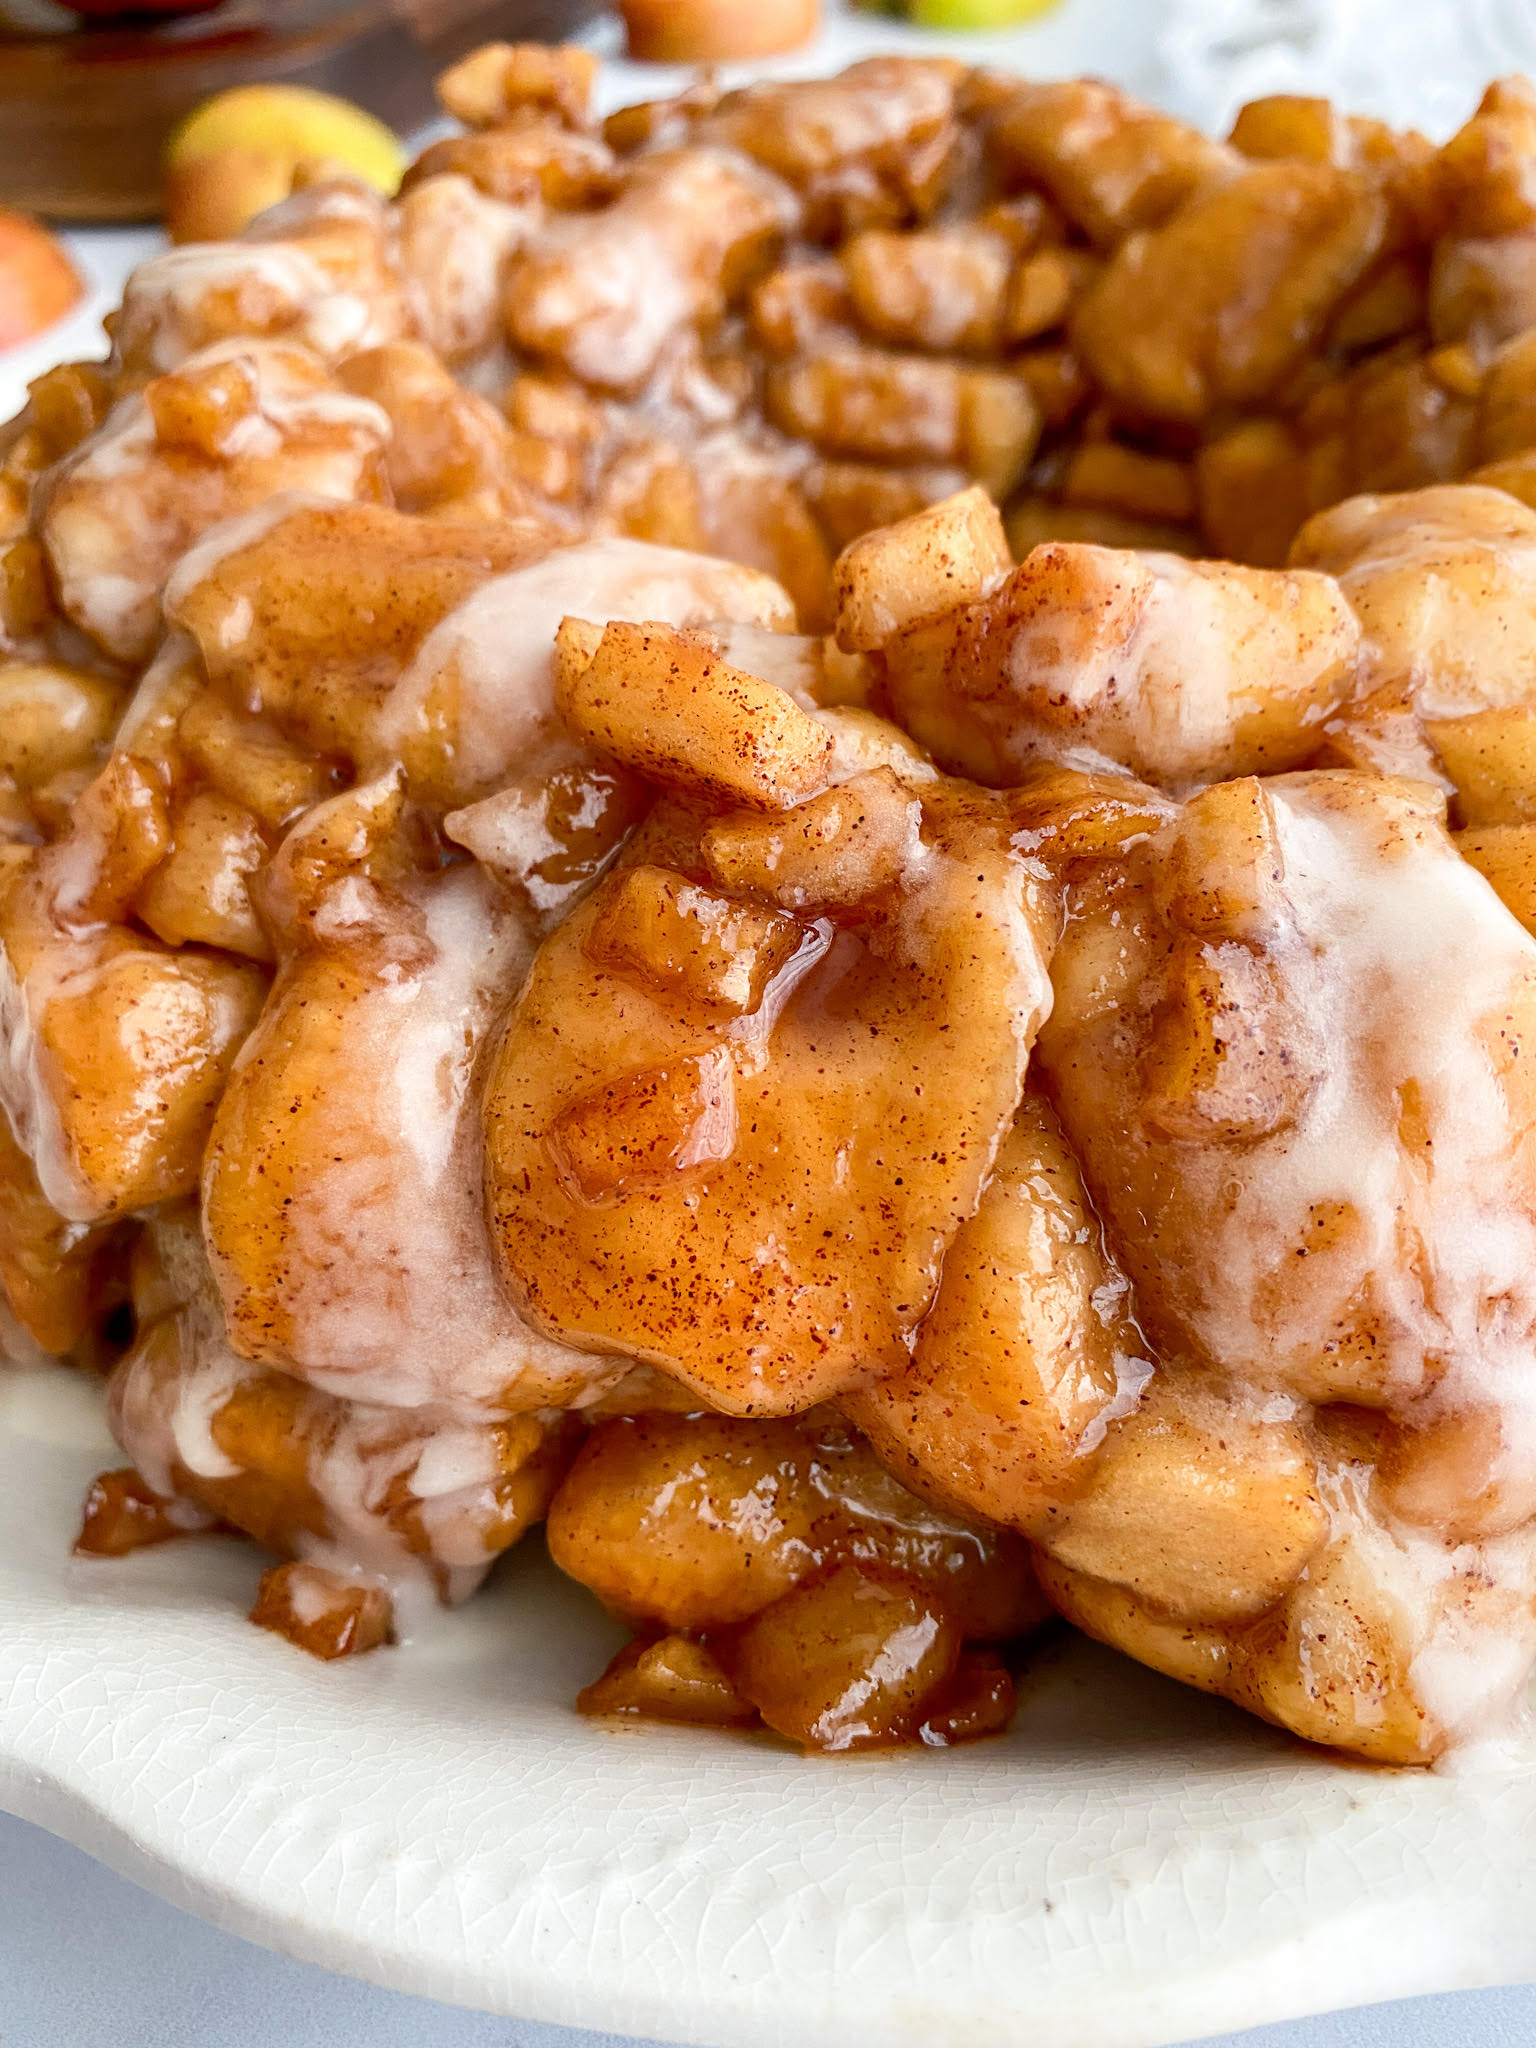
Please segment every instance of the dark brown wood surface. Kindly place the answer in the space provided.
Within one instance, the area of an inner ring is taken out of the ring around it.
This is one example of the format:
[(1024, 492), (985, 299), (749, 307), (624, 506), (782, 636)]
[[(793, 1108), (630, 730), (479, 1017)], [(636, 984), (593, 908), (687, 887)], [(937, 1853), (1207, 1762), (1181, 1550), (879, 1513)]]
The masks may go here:
[(156, 23), (124, 21), (80, 25), (60, 9), (14, 6), (0, 0), (0, 202), (64, 221), (126, 222), (153, 218), (160, 208), (160, 155), (171, 128), (197, 102), (230, 86), (254, 81), (299, 83), (334, 92), (365, 105), (402, 133), (419, 125), (435, 112), (431, 88), (435, 73), (480, 42), (495, 39), (556, 39), (601, 11), (600, 0), (285, 0), (228, 0), (211, 11)]

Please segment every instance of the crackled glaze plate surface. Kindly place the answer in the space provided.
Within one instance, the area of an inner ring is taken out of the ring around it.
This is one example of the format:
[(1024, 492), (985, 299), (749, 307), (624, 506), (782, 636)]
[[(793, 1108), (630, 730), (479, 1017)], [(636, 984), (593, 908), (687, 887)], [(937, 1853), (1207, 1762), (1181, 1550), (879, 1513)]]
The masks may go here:
[(531, 1547), (509, 1557), (488, 1594), (401, 1650), (326, 1668), (245, 1623), (258, 1554), (230, 1540), (199, 1540), (110, 1564), (72, 1561), (68, 1550), (84, 1485), (111, 1453), (94, 1391), (71, 1374), (0, 1372), (0, 1804), (61, 1833), (165, 1897), (249, 1938), (394, 1987), (509, 2014), (727, 2048), (1138, 2048), (1362, 2001), (1536, 1976), (1536, 1746), (1454, 1778), (1342, 1765), (1086, 1644), (1058, 1644), (1040, 1656), (1011, 1736), (973, 1751), (808, 1761), (762, 1739), (582, 1723), (568, 1703), (619, 1636)]

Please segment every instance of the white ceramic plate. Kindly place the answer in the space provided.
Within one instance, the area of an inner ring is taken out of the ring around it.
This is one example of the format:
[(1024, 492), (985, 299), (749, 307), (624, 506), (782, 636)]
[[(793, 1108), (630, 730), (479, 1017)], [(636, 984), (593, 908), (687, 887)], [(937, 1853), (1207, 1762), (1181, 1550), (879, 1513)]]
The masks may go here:
[[(114, 1456), (92, 1388), (71, 1375), (0, 1372), (0, 1805), (57, 1831), (162, 1895), (241, 1935), (389, 1986), (515, 2015), (736, 2048), (1141, 2048), (1353, 2003), (1536, 1976), (1536, 1751), (1462, 1779), (1376, 1772), (1338, 1763), (1080, 1641), (1043, 1654), (1010, 1737), (968, 1752), (807, 1761), (761, 1741), (651, 1728), (611, 1732), (578, 1720), (568, 1702), (619, 1639), (590, 1602), (530, 1547), (508, 1559), (488, 1594), (408, 1648), (327, 1669), (245, 1623), (259, 1559), (234, 1541), (191, 1542), (114, 1564), (72, 1562), (68, 1552), (87, 1479)], [(1139, 84), (1149, 58), (1149, 10), (1135, 0), (1078, 0), (1005, 55), (1038, 74), (1093, 69)], [(0, 417), (52, 355), (88, 346), (96, 305), (27, 361), (0, 363)], [(108, 236), (86, 244), (101, 303), (111, 303), (140, 242)], [(798, 69), (847, 62), (889, 31), (845, 21)]]
[(968, 1751), (806, 1761), (765, 1739), (583, 1723), (568, 1704), (619, 1638), (590, 1602), (530, 1547), (508, 1559), (489, 1593), (409, 1647), (326, 1668), (245, 1623), (258, 1554), (230, 1539), (194, 1540), (113, 1564), (71, 1560), (69, 1548), (85, 1483), (112, 1455), (93, 1388), (65, 1372), (0, 1372), (0, 1804), (60, 1833), (175, 1903), (254, 1940), (391, 1987), (526, 2017), (732, 2048), (1138, 2048), (1354, 2003), (1536, 1976), (1536, 1750), (1462, 1778), (1341, 1765), (1084, 1642), (1043, 1652), (1010, 1737)]

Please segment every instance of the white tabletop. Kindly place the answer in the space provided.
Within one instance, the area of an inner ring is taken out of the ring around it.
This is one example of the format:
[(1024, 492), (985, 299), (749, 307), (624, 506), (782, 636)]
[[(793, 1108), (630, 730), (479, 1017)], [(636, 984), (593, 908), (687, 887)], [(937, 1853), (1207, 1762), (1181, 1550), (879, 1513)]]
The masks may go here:
[[(645, 2048), (610, 2037), (469, 2013), (372, 1987), (274, 1955), (201, 1924), (126, 1882), (53, 1837), (0, 1814), (0, 2043), (5, 2048), (303, 2048)], [(1536, 1986), (1404, 2002), (1222, 2037), (1228, 2048), (1427, 2048), (1528, 2048), (1536, 2038)]]

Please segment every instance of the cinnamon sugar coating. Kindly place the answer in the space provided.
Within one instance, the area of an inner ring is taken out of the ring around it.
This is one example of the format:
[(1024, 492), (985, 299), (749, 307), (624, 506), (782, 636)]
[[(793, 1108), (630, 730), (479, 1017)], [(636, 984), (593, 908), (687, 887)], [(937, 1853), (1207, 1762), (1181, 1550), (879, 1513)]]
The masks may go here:
[(455, 1601), (546, 1515), (556, 1560), (638, 1631), (581, 1706), (777, 1734), (822, 1750), (978, 1738), (1007, 1723), (1013, 1644), (1055, 1609), (1092, 1634), (1314, 1740), (1386, 1763), (1425, 1763), (1496, 1725), (1536, 1660), (1536, 1105), (1528, 1076), (1536, 1034), (1536, 92), (1504, 80), (1445, 147), (1293, 97), (1255, 102), (1220, 141), (1094, 82), (1031, 84), (940, 60), (881, 58), (834, 79), (689, 90), (600, 120), (589, 53), (504, 45), (471, 54), (441, 85), (465, 132), (429, 147), (394, 200), (319, 181), (224, 243), (155, 256), (129, 280), (107, 363), (51, 371), (0, 440), (0, 1331), (8, 1355), (108, 1370), (108, 1411), (132, 1468), (97, 1483), (81, 1549), (108, 1555), (219, 1524), (275, 1554), (253, 1618), (325, 1658), (409, 1637), (417, 1598)]

